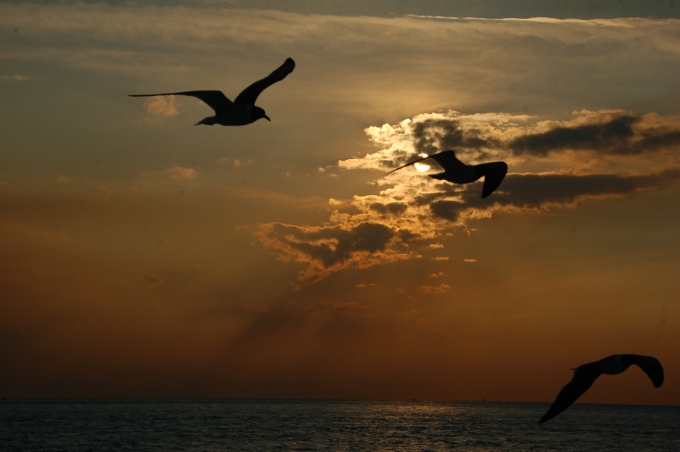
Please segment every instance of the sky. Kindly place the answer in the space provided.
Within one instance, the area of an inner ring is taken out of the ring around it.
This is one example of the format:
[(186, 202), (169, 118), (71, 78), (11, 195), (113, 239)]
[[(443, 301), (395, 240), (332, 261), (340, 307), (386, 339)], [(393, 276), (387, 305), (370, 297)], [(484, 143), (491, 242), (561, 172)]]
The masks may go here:
[[(680, 139), (680, 5), (667, 1), (342, 1), (204, 1), (0, 2), (0, 331), (0, 398), (204, 397), (552, 401), (577, 366), (620, 352), (657, 356), (665, 368), (666, 382), (656, 390), (639, 368), (600, 378), (580, 402), (680, 405)], [(241, 127), (193, 126), (213, 111), (197, 99), (181, 96), (134, 98), (127, 95), (217, 88), (230, 98), (280, 65), (289, 56), (297, 62), (293, 73), (261, 94), (257, 103), (272, 118)], [(434, 161), (424, 173), (412, 167), (384, 174), (418, 156), (451, 149), (467, 164), (504, 160), (510, 169), (498, 191), (481, 200), (481, 182), (459, 186), (427, 177), (442, 171)]]

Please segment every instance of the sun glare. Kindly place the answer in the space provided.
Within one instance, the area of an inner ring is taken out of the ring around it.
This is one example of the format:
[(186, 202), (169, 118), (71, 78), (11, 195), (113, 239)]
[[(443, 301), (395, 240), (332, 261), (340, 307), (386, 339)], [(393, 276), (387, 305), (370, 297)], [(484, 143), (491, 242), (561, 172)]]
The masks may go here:
[[(417, 170), (421, 172), (424, 172), (430, 169), (430, 165), (425, 163), (419, 162), (418, 162), (414, 164), (414, 165)], [(424, 153), (419, 154), (420, 157), (428, 157), (428, 154)]]

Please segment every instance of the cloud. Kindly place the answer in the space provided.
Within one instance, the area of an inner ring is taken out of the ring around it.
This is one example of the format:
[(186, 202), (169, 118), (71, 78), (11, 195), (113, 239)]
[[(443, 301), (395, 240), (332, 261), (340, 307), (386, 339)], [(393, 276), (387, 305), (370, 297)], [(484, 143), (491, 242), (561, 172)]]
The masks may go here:
[(421, 153), (431, 154), (450, 149), (462, 150), (473, 159), (482, 158), (487, 159), (501, 156), (504, 142), (512, 140), (523, 132), (523, 125), (530, 120), (529, 116), (497, 113), (475, 114), (465, 114), (452, 110), (445, 112), (438, 112), (421, 114), (392, 125), (388, 124), (379, 127), (375, 126), (368, 127), (365, 132), (376, 147), (381, 148), (379, 151), (359, 157), (338, 161), (338, 167), (348, 170), (358, 169), (387, 170), (405, 164)]
[(386, 204), (376, 203), (371, 204), (368, 208), (381, 215), (398, 215), (404, 213), (408, 207), (406, 205), (398, 202), (391, 202)]
[(195, 179), (197, 175), (196, 171), (194, 169), (181, 167), (177, 166), (178, 167), (167, 168), (164, 172), (170, 179), (175, 180), (188, 180)]
[(472, 2), (454, 1), (433, 1), (407, 2), (399, 0), (387, 0), (366, 2), (365, 0), (318, 0), (311, 2), (307, 0), (288, 0), (284, 2), (277, 0), (194, 0), (207, 5), (228, 5), (239, 8), (251, 8), (255, 7), (299, 11), (306, 14), (330, 14), (360, 16), (379, 16), (392, 17), (405, 14), (415, 17), (444, 20), (458, 20), (458, 17), (478, 17), (497, 18), (501, 20), (512, 20), (505, 17), (527, 17), (538, 22), (550, 21), (554, 17), (564, 18), (641, 17), (677, 17), (673, 2), (640, 2), (624, 3), (613, 0), (600, 0), (595, 8), (588, 0), (555, 0), (548, 2), (524, 1), (508, 2), (504, 0), (485, 0)]
[[(156, 86), (160, 80), (172, 86), (190, 76), (194, 81), (217, 82), (228, 68), (235, 91), (252, 81), (252, 70), (263, 66), (249, 55), (292, 54), (305, 63), (307, 83), (323, 72), (327, 84), (308, 83), (296, 93), (304, 106), (309, 100), (322, 98), (334, 110), (383, 114), (386, 105), (399, 103), (401, 111), (418, 111), (455, 106), (470, 111), (535, 111), (560, 102), (558, 109), (579, 105), (602, 105), (602, 93), (626, 95), (627, 105), (672, 90), (678, 73), (677, 20), (619, 19), (585, 21), (545, 19), (493, 20), (449, 17), (445, 20), (414, 16), (369, 17), (304, 14), (263, 9), (155, 5), (118, 2), (111, 4), (56, 5), (0, 3), (0, 28), (6, 32), (1, 57), (62, 64), (92, 71), (136, 75), (145, 86)], [(584, 83), (585, 71), (608, 83)], [(227, 59), (211, 58), (215, 54), (227, 55)], [(675, 105), (672, 95), (665, 102)], [(17, 27), (22, 33), (11, 34)], [(581, 76), (575, 83), (574, 73)]]
[(289, 225), (278, 223), (262, 224), (254, 231), (254, 235), (266, 246), (273, 250), (276, 257), (283, 261), (307, 262), (308, 266), (299, 276), (302, 281), (316, 281), (334, 272), (348, 268), (364, 268), (383, 263), (406, 259), (414, 257), (414, 253), (402, 248), (404, 244), (403, 235), (396, 230), (381, 224), (366, 222), (359, 222), (354, 225), (312, 227)]
[(150, 97), (145, 100), (143, 104), (147, 112), (153, 114), (167, 116), (175, 116), (179, 114), (175, 104), (175, 96), (171, 95), (172, 96), (158, 96)]
[(374, 287), (378, 285), (374, 283), (372, 283), (366, 284), (362, 283), (356, 284), (356, 287), (359, 288)]
[(414, 123), (412, 131), (415, 149), (423, 153), (432, 154), (443, 150), (459, 148), (477, 149), (487, 147), (493, 147), (498, 145), (492, 137), (482, 137), (482, 131), (471, 127), (464, 128), (458, 121), (445, 118), (428, 118), (421, 121)]
[(510, 162), (521, 162), (524, 156), (546, 157), (551, 154), (588, 151), (598, 158), (609, 157), (614, 158), (634, 156), (643, 153), (659, 153), (677, 148), (680, 143), (680, 120), (672, 117), (663, 117), (655, 113), (637, 114), (620, 110), (582, 111), (574, 112), (571, 120), (550, 120), (538, 121), (526, 115), (513, 115), (501, 113), (465, 114), (451, 110), (447, 112), (421, 114), (393, 125), (373, 126), (365, 130), (369, 138), (381, 150), (364, 156), (338, 161), (338, 167), (349, 170), (358, 169), (386, 170), (400, 166), (414, 159), (420, 153), (431, 154), (453, 149), (470, 163), (500, 159)]
[[(480, 198), (482, 181), (461, 185), (433, 179), (426, 175), (442, 171), (435, 162), (426, 174), (407, 167), (375, 182), (381, 189), (378, 194), (354, 195), (348, 206), (337, 204), (326, 226), (299, 226), (274, 223), (260, 226), (257, 236), (266, 247), (272, 248), (279, 259), (307, 263), (308, 267), (301, 275), (300, 280), (319, 280), (332, 272), (350, 268), (362, 268), (394, 261), (421, 257), (420, 251), (442, 248), (440, 243), (431, 241), (459, 230), (467, 230), (471, 221), (487, 219), (500, 212), (515, 214), (523, 211), (542, 212), (562, 208), (573, 208), (585, 200), (630, 196), (641, 191), (662, 188), (680, 181), (680, 167), (675, 156), (679, 143), (674, 140), (680, 128), (676, 119), (651, 113), (642, 115), (618, 110), (588, 111), (575, 112), (571, 120), (540, 120), (526, 116), (501, 113), (465, 114), (453, 111), (423, 114), (392, 124), (367, 128), (365, 133), (378, 149), (364, 156), (339, 161), (338, 166), (346, 170), (392, 168), (413, 158), (422, 151), (437, 152), (453, 147), (463, 162), (473, 163), (501, 159), (508, 162), (511, 170), (494, 195), (484, 199)], [(655, 158), (640, 161), (633, 149), (655, 154)], [(559, 158), (544, 158), (548, 153), (561, 154)], [(592, 155), (584, 159), (580, 153), (590, 151)], [(438, 256), (434, 260), (448, 260), (449, 256)]]
[(440, 294), (451, 288), (449, 285), (445, 284), (441, 284), (438, 286), (422, 286), (418, 289), (422, 292), (428, 294)]
[(656, 152), (678, 146), (680, 142), (680, 124), (676, 121), (662, 121), (660, 125), (658, 115), (638, 115), (622, 111), (607, 111), (597, 112), (584, 111), (576, 113), (575, 120), (560, 122), (547, 122), (536, 124), (537, 129), (545, 128), (548, 130), (532, 132), (518, 137), (508, 143), (515, 155), (527, 154), (545, 156), (552, 152), (568, 150), (583, 151), (591, 151), (600, 154), (626, 155)]
[(440, 201), (435, 201), (430, 204), (430, 209), (433, 215), (438, 218), (444, 219), (449, 221), (454, 222), (458, 220), (460, 212), (464, 209), (465, 205), (461, 202), (458, 201), (442, 200)]
[(31, 80), (37, 78), (33, 76), (30, 76), (15, 74), (13, 75), (0, 75), (0, 80), (17, 81), (26, 81)]
[[(499, 209), (513, 207), (529, 209), (547, 209), (551, 207), (568, 206), (572, 207), (577, 203), (587, 199), (628, 196), (638, 191), (661, 188), (680, 180), (680, 168), (674, 168), (659, 172), (635, 176), (628, 176), (613, 174), (598, 174), (580, 175), (558, 174), (511, 174), (504, 183), (503, 191), (499, 193), (496, 201)], [(468, 205), (478, 203), (472, 196)]]

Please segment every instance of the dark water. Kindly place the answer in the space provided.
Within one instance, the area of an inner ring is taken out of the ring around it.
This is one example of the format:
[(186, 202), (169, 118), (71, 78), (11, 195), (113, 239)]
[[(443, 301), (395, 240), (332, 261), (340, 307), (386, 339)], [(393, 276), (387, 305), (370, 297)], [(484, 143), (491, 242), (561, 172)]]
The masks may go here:
[(107, 400), (99, 401), (0, 401), (0, 450), (5, 451), (442, 451), (450, 450), (463, 451), (680, 451), (680, 407), (623, 406), (619, 405), (575, 405), (550, 422), (540, 425), (536, 422), (548, 408), (548, 404), (508, 403), (371, 402), (361, 401), (236, 400)]

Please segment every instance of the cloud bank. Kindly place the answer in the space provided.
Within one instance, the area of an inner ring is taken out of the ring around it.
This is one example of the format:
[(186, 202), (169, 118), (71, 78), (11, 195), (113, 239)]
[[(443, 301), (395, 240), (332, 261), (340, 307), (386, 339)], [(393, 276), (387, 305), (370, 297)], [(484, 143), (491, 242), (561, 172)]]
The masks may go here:
[[(355, 195), (348, 207), (335, 210), (327, 224), (313, 227), (274, 223), (260, 225), (254, 234), (282, 260), (306, 263), (306, 268), (299, 275), (300, 281), (317, 281), (334, 272), (348, 268), (364, 268), (403, 259), (422, 257), (425, 251), (441, 248), (434, 240), (444, 235), (467, 229), (470, 221), (491, 218), (498, 213), (544, 212), (561, 208), (574, 208), (583, 201), (630, 196), (641, 191), (662, 188), (680, 181), (680, 166), (675, 155), (680, 148), (680, 121), (652, 113), (642, 115), (620, 110), (587, 111), (574, 112), (572, 119), (538, 121), (528, 116), (497, 113), (467, 115), (454, 111), (424, 114), (393, 124), (366, 128), (368, 137), (378, 149), (364, 156), (338, 161), (338, 167), (347, 170), (388, 170), (413, 159), (422, 152), (433, 153), (453, 148), (464, 162), (475, 163), (498, 159), (508, 162), (511, 170), (500, 187), (490, 198), (480, 199), (482, 181), (466, 185), (453, 184), (425, 177), (442, 171), (434, 161), (425, 175), (408, 166), (373, 183), (382, 188), (377, 194)], [(423, 286), (423, 292), (436, 294), (445, 291), (443, 286)]]

